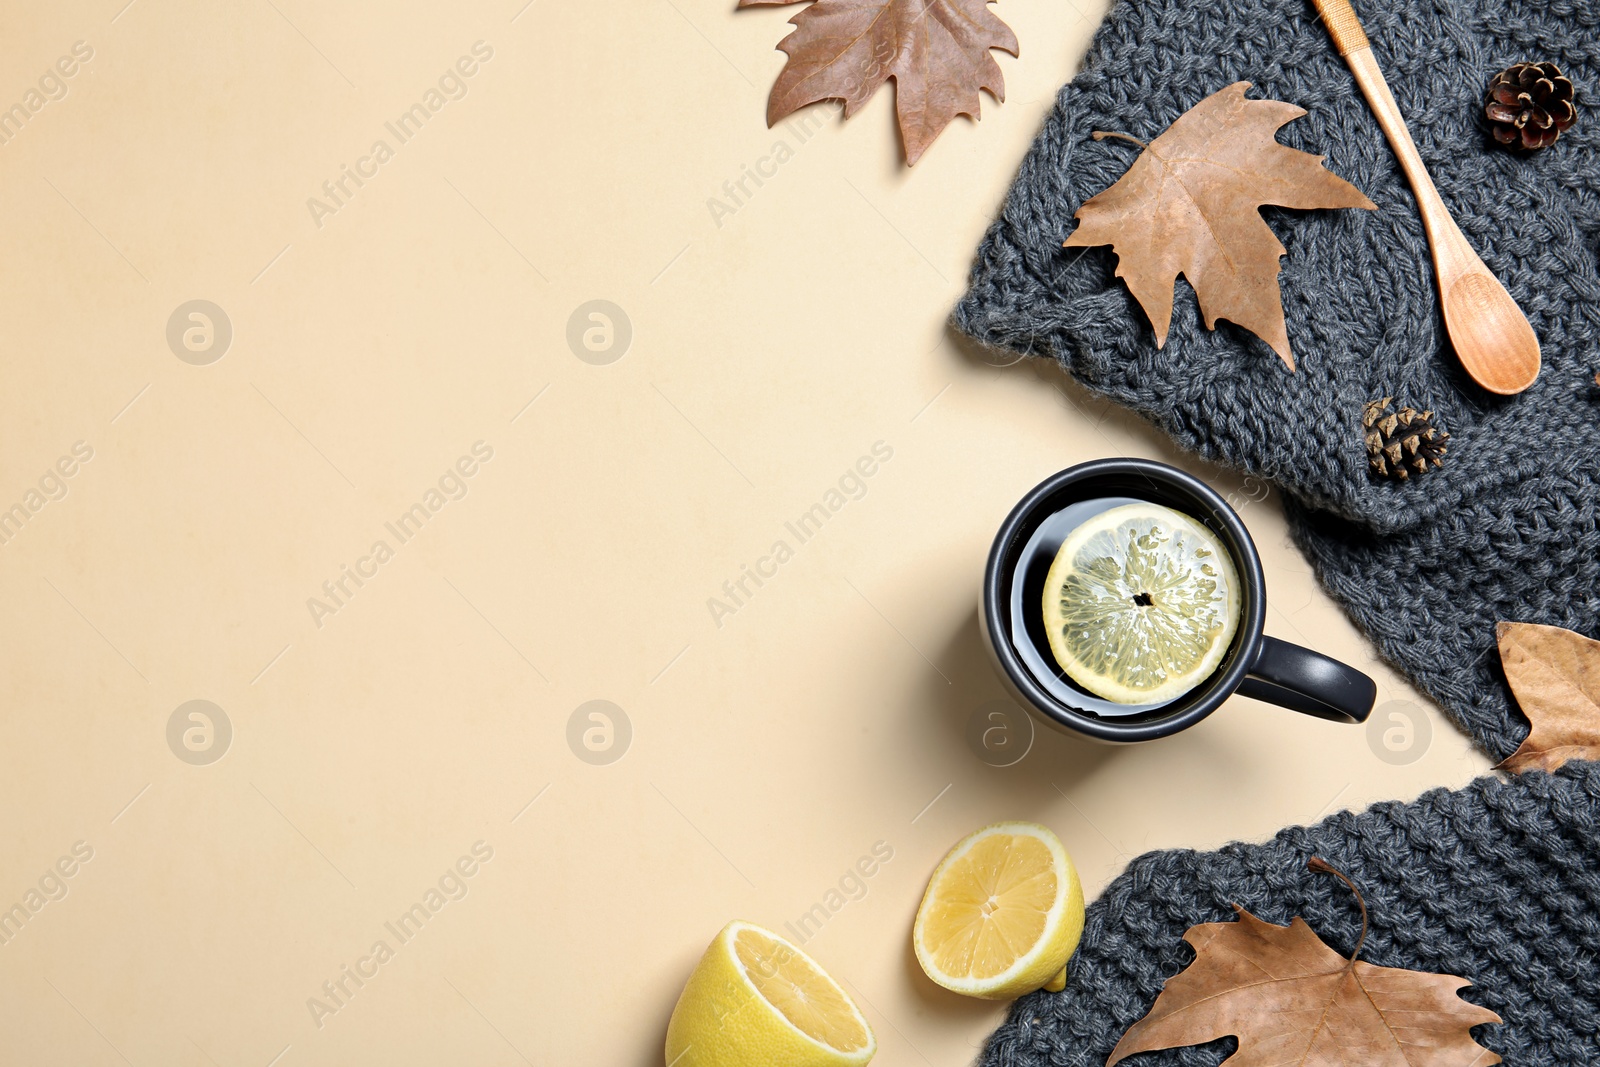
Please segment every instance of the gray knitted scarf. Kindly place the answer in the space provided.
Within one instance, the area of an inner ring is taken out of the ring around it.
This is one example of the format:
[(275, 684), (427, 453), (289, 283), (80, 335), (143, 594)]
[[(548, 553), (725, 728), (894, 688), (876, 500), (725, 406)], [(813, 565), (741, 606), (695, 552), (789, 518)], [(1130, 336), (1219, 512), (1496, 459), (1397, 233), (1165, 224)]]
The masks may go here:
[[(1079, 75), (1062, 90), (979, 254), (954, 324), (984, 344), (1056, 360), (1084, 386), (1140, 413), (1188, 450), (1274, 482), (1282, 491), (1292, 531), (1329, 591), (1377, 646), (1496, 760), (1510, 754), (1527, 731), (1493, 655), (1497, 619), (1550, 623), (1600, 637), (1600, 387), (1600, 2), (1589, 0), (1357, 0), (1359, 13), (1430, 172), (1463, 231), (1527, 313), (1544, 347), (1540, 380), (1517, 398), (1480, 392), (1459, 370), (1442, 327), (1426, 238), (1404, 175), (1308, 0), (1117, 0)], [(1464, 994), (1505, 1018), (1475, 1036), (1514, 1063), (1600, 1065), (1600, 766), (1579, 763), (1553, 775), (1533, 772), (1285, 831), (1269, 844), (1151, 854), (1134, 862), (1095, 903), (1065, 992), (1024, 997), (989, 1044), (984, 1064), (1095, 1067), (1193, 953), (1179, 938), (1190, 924), (1231, 919), (1233, 901), (1280, 924), (1299, 913), (1333, 944), (1360, 926), (1346, 890), (1303, 866), (1314, 851), (1348, 872), (1366, 891), (1374, 926), (1363, 955), (1373, 963), (1464, 975), (1476, 984)], [(1169, 339), (1159, 352), (1146, 316), (1116, 277), (1110, 249), (1062, 249), (1077, 207), (1123, 175), (1139, 149), (1091, 132), (1121, 131), (1149, 141), (1203, 97), (1239, 79), (1255, 83), (1249, 95), (1295, 102), (1310, 113), (1279, 132), (1282, 143), (1328, 157), (1328, 166), (1366, 192), (1379, 211), (1264, 212), (1288, 251), (1279, 281), (1299, 371), (1291, 374), (1262, 341), (1224, 321), (1208, 332), (1186, 285), (1179, 285)], [(1578, 86), (1579, 124), (1546, 152), (1520, 157), (1493, 147), (1481, 113), (1483, 91), (1493, 73), (1520, 60), (1555, 60)], [(1400, 484), (1371, 478), (1359, 423), (1364, 403), (1385, 396), (1433, 412), (1452, 438), (1443, 467)], [(1141, 1056), (1134, 1063), (1218, 1064), (1231, 1042)]]

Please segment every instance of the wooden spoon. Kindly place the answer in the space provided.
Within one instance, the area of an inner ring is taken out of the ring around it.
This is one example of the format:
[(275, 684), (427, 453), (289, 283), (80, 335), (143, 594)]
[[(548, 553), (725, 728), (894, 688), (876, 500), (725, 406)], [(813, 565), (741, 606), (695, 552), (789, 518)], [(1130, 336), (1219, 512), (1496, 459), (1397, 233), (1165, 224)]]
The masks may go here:
[(1541, 362), (1540, 346), (1534, 331), (1517, 304), (1468, 243), (1440, 197), (1418, 153), (1402, 115), (1374, 57), (1368, 41), (1348, 0), (1313, 0), (1392, 147), (1413, 190), (1431, 246), (1447, 332), (1464, 369), (1484, 389), (1507, 396), (1527, 389), (1538, 375)]

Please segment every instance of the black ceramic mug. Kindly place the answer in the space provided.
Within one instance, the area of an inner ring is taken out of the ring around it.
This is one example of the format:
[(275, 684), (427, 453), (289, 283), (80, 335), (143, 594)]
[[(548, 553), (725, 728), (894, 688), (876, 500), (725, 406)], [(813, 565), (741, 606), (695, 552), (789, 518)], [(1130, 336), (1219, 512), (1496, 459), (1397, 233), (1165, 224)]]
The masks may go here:
[[(1010, 695), (1051, 724), (1092, 739), (1109, 742), (1146, 741), (1179, 732), (1206, 717), (1235, 692), (1314, 716), (1347, 723), (1362, 723), (1370, 713), (1377, 692), (1372, 678), (1320, 653), (1264, 635), (1266, 596), (1260, 556), (1240, 517), (1213, 489), (1176, 467), (1153, 461), (1129, 458), (1093, 461), (1062, 471), (1037, 486), (1012, 510), (998, 533), (988, 556), (980, 605), (980, 632)], [(1140, 709), (1115, 708), (1072, 685), (1048, 655), (1037, 653), (1039, 633), (1019, 632), (1044, 623), (1041, 604), (1044, 570), (1067, 530), (1051, 531), (1050, 521), (1074, 506), (1107, 500), (1149, 501), (1186, 514), (1212, 531), (1230, 552), (1241, 586), (1239, 621), (1230, 647), (1210, 677), (1169, 702)]]

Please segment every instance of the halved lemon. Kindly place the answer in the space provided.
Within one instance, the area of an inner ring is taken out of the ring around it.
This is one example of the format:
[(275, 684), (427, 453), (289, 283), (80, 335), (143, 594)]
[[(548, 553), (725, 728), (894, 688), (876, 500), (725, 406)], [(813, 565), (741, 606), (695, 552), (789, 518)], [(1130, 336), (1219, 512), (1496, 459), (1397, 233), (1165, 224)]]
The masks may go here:
[(1059, 665), (1073, 681), (1095, 695), (1122, 704), (1155, 704), (1172, 700), (1204, 681), (1217, 667), (1233, 640), (1240, 613), (1239, 581), (1231, 555), (1216, 534), (1187, 515), (1164, 506), (1141, 502), (1108, 509), (1073, 530), (1059, 548), (1044, 585), (1043, 612), (1051, 649)]
[(917, 959), (931, 980), (952, 991), (986, 999), (1010, 999), (1046, 986), (1060, 990), (1066, 964), (1078, 944), (1084, 924), (1084, 900), (1079, 876), (1059, 839), (1047, 828), (1031, 822), (1002, 822), (983, 828), (959, 842), (934, 871), (914, 922), (913, 939)]
[(688, 980), (669, 1021), (665, 1050), (667, 1067), (743, 1067), (747, 1065), (793, 1065), (797, 1067), (862, 1067), (876, 1052), (876, 1041), (864, 1017), (848, 995), (814, 960), (780, 936), (750, 923), (735, 921), (726, 926), (710, 944)]

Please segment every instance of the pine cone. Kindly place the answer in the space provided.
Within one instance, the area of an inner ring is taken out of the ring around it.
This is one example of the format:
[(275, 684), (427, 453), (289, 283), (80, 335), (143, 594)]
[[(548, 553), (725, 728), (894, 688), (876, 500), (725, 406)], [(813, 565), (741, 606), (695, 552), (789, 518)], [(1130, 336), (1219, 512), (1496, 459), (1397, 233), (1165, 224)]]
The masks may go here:
[(1450, 434), (1432, 425), (1432, 410), (1419, 412), (1407, 406), (1391, 412), (1392, 396), (1366, 404), (1362, 419), (1371, 472), (1376, 475), (1401, 480), (1407, 480), (1412, 473), (1421, 474), (1432, 468), (1441, 466)]
[(1494, 138), (1503, 145), (1526, 150), (1537, 150), (1553, 144), (1576, 120), (1573, 85), (1554, 63), (1517, 63), (1491, 79), (1485, 110)]

